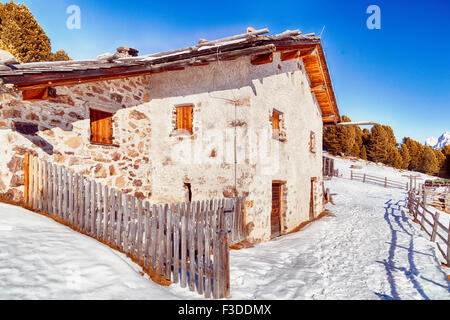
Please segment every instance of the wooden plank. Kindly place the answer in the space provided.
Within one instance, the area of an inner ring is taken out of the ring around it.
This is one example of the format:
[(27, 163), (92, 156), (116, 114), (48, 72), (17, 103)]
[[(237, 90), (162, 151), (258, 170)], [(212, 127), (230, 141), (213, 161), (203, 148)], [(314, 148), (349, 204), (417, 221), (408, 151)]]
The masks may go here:
[(117, 212), (116, 233), (116, 245), (119, 250), (123, 250), (123, 236), (122, 232), (123, 224), (123, 199), (122, 192), (118, 191), (116, 199)]
[(180, 204), (176, 204), (174, 213), (173, 218), (173, 283), (176, 283), (175, 284), (179, 282), (179, 271), (180, 263), (179, 265), (180, 241), (180, 211), (181, 209)]
[(187, 212), (190, 211), (189, 207), (188, 205), (187, 207), (185, 203), (182, 204), (181, 217), (181, 271), (180, 284), (182, 288), (185, 288), (187, 284), (187, 216)]
[(129, 252), (129, 245), (128, 241), (129, 235), (129, 201), (128, 194), (124, 194), (123, 205), (123, 248), (124, 252), (128, 254)]
[(220, 297), (220, 273), (221, 257), (219, 247), (219, 242), (218, 233), (214, 232), (213, 235), (213, 289), (213, 298), (215, 299), (219, 299)]
[(198, 292), (201, 296), (204, 291), (204, 279), (203, 275), (204, 253), (204, 215), (205, 205), (204, 201), (201, 202), (200, 211), (198, 212), (197, 227), (197, 263), (198, 285)]
[(143, 203), (142, 199), (138, 199), (137, 212), (137, 225), (138, 223), (137, 230), (137, 257), (138, 261), (143, 262), (143, 233)]
[(29, 198), (30, 200), (29, 193), (29, 185), (30, 179), (29, 181), (30, 175), (30, 165), (29, 161), (30, 159), (30, 155), (27, 153), (25, 153), (24, 156), (24, 200), (26, 204), (29, 204)]
[(102, 205), (103, 197), (102, 192), (103, 188), (101, 184), (97, 182), (97, 190), (96, 209), (96, 214), (97, 218), (96, 223), (97, 224), (96, 231), (96, 237), (99, 241), (102, 237), (102, 222), (103, 212), (102, 214), (103, 208), (103, 203)]
[(168, 209), (166, 217), (166, 279), (170, 281), (171, 279), (172, 261), (172, 257), (173, 235), (173, 218), (175, 210), (174, 205), (172, 203)]
[(116, 246), (116, 242), (117, 242), (115, 237), (116, 233), (115, 232), (116, 212), (116, 195), (115, 191), (112, 187), (110, 190), (110, 202), (109, 206), (110, 210), (109, 221), (109, 230), (108, 232), (111, 246), (114, 247)]
[(210, 299), (211, 295), (211, 231), (210, 222), (211, 206), (211, 202), (207, 199), (206, 204), (205, 219), (204, 229), (205, 235), (205, 258), (204, 256), (205, 262), (205, 297)]
[(47, 212), (48, 214), (52, 214), (52, 193), (53, 189), (52, 178), (52, 165), (51, 163), (47, 163), (47, 168), (46, 166), (47, 172)]
[(33, 208), (36, 209), (38, 208), (38, 158), (34, 157), (33, 160)]
[(79, 178), (78, 189), (79, 187), (79, 199), (78, 197), (79, 205), (79, 220), (80, 230), (81, 232), (85, 232), (85, 207), (84, 202), (85, 198), (84, 193), (85, 192), (84, 187), (84, 181), (85, 179), (83, 175), (80, 175)]
[(437, 232), (439, 218), (440, 216), (440, 212), (437, 212), (433, 217), (434, 222), (432, 231), (431, 240), (433, 242), (435, 241)]
[(133, 195), (130, 198), (130, 236), (129, 240), (130, 248), (130, 256), (135, 258), (136, 254), (136, 199)]
[(42, 211), (42, 204), (43, 200), (42, 193), (42, 172), (43, 174), (42, 166), (43, 162), (39, 159), (38, 158), (37, 165), (38, 163), (37, 172), (37, 182), (38, 194), (37, 209), (41, 211)]
[(228, 236), (227, 232), (223, 231), (222, 233), (221, 240), (221, 286), (222, 298), (229, 298), (230, 296), (230, 276), (229, 253), (229, 247)]
[(103, 230), (102, 228), (103, 233), (102, 237), (103, 241), (107, 243), (108, 241), (107, 237), (108, 235), (108, 224), (109, 204), (109, 188), (106, 184), (104, 187), (103, 200), (104, 198), (103, 207)]
[(150, 210), (150, 203), (147, 201), (145, 201), (144, 210), (145, 215), (144, 216), (144, 245), (143, 250), (144, 264), (144, 268), (148, 268), (149, 264), (149, 254), (151, 237), (150, 230), (150, 217), (151, 219)]
[(165, 260), (164, 256), (165, 252), (164, 239), (165, 217), (165, 206), (160, 205), (159, 208), (159, 214), (158, 235), (158, 242), (159, 246), (158, 259), (158, 269), (159, 275), (164, 275), (164, 264)]
[(91, 217), (90, 226), (90, 235), (95, 237), (96, 233), (96, 185), (95, 181), (91, 181), (90, 187), (91, 185), (90, 196), (91, 196), (90, 203), (90, 219)]
[(446, 261), (447, 267), (450, 267), (450, 231), (449, 233), (450, 227), (450, 221), (448, 227), (447, 233), (448, 231), (447, 246), (447, 250)]
[(158, 215), (158, 211), (157, 207), (154, 203), (152, 207), (151, 224), (151, 248), (150, 252), (152, 271), (156, 272), (157, 268), (156, 268), (158, 243), (157, 232)]
[(86, 234), (90, 234), (90, 226), (91, 228), (90, 221), (90, 198), (91, 200), (90, 193), (91, 189), (90, 185), (90, 181), (89, 179), (85, 179), (83, 184), (84, 192), (84, 209), (85, 215), (84, 220), (85, 230)]
[(47, 176), (48, 172), (47, 167), (48, 169), (48, 162), (44, 160), (43, 162), (42, 160), (42, 206), (41, 210), (46, 213), (48, 213), (48, 201), (47, 203), (48, 195), (48, 180)]
[(74, 203), (73, 194), (73, 173), (72, 171), (68, 171), (67, 177), (68, 193), (68, 221), (69, 226), (73, 227), (73, 207)]
[(63, 195), (62, 176), (62, 168), (63, 167), (59, 166), (57, 168), (57, 202), (58, 200), (57, 207), (57, 216), (60, 218), (62, 218), (63, 212), (62, 214), (63, 199)]
[(73, 182), (72, 180), (73, 187), (72, 185), (73, 195), (73, 216), (72, 220), (73, 220), (72, 224), (73, 228), (77, 229), (78, 225), (78, 219), (77, 221), (78, 213), (78, 175), (76, 172), (73, 176)]
[(192, 202), (192, 207), (190, 216), (189, 221), (189, 262), (190, 260), (189, 267), (190, 265), (189, 272), (189, 287), (190, 291), (195, 291), (195, 282), (196, 266), (195, 247), (195, 243), (197, 234), (196, 225), (196, 216), (198, 208), (198, 202)]

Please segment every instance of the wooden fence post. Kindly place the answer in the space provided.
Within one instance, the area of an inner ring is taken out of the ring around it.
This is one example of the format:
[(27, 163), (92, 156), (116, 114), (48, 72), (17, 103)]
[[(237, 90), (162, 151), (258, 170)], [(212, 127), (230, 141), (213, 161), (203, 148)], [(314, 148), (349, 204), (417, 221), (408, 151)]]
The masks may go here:
[(447, 245), (447, 258), (446, 256), (447, 264), (446, 262), (447, 267), (450, 267), (450, 221), (448, 225), (448, 229), (447, 232), (448, 230)]
[(353, 180), (353, 170), (351, 170), (351, 180)]
[(387, 177), (385, 177), (385, 180), (384, 187), (387, 188)]
[(437, 231), (439, 218), (440, 216), (440, 212), (438, 212), (433, 216), (434, 220), (434, 223), (431, 237), (431, 241), (434, 242), (435, 242)]
[(25, 153), (24, 158), (24, 200), (26, 204), (29, 204), (29, 154), (27, 153)]

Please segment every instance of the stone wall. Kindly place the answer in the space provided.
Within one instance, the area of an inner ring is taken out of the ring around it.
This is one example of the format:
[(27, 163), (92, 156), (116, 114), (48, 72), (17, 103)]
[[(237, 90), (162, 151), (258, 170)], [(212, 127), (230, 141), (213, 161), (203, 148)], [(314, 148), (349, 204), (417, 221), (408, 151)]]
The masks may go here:
[[(99, 82), (65, 87), (56, 87), (57, 98), (50, 100), (33, 102), (23, 101), (20, 92), (0, 95), (0, 176), (0, 193), (5, 193), (20, 201), (23, 195), (23, 156), (26, 152), (72, 169), (76, 172), (90, 176), (115, 187), (143, 198), (152, 195), (148, 172), (150, 165), (149, 151), (151, 126), (149, 118), (142, 112), (150, 98), (148, 93), (149, 83), (148, 77), (137, 77), (137, 78)], [(114, 112), (114, 146), (102, 146), (90, 144), (90, 129), (89, 112), (90, 108)]]

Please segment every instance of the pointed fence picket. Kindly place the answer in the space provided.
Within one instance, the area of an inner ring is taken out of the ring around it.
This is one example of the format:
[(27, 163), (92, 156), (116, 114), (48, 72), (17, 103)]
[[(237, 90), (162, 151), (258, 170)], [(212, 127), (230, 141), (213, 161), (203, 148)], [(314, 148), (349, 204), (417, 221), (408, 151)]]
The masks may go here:
[(26, 154), (24, 159), (25, 171), (25, 202), (33, 209), (44, 212), (58, 221), (67, 225), (75, 230), (88, 235), (126, 254), (150, 272), (156, 272), (163, 278), (206, 297), (218, 299), (230, 296), (229, 246), (245, 239), (243, 198), (221, 199), (168, 204), (153, 204), (115, 190), (62, 167)]

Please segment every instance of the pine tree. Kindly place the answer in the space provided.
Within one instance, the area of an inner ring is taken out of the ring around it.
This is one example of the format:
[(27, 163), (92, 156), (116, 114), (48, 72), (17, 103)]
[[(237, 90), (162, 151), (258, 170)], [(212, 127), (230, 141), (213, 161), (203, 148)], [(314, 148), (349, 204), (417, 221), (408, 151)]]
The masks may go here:
[(50, 40), (42, 28), (35, 19), (26, 5), (22, 4), (16, 4), (12, 1), (6, 4), (0, 3), (0, 48), (9, 52), (17, 58), (21, 63), (30, 62), (63, 60), (71, 60), (63, 50), (53, 54), (51, 52), (51, 45)]
[(450, 145), (446, 146), (445, 146), (442, 150), (443, 155), (447, 158), (446, 159), (444, 167), (446, 170), (447, 175), (449, 175), (450, 177)]
[(409, 152), (408, 146), (404, 143), (401, 144), (400, 154), (402, 158), (402, 164), (401, 168), (404, 169), (408, 169), (411, 159)]
[(427, 146), (425, 147), (424, 148), (423, 155), (419, 164), (419, 171), (430, 175), (433, 175), (439, 172), (439, 164), (432, 147), (428, 146)]
[(360, 158), (364, 160), (367, 160), (368, 159), (367, 156), (366, 146), (364, 144), (361, 149), (361, 153)]
[[(344, 155), (351, 155), (352, 153), (356, 135), (353, 127), (330, 127), (324, 129), (324, 133), (323, 137), (325, 150), (326, 150), (335, 155), (343, 154)], [(342, 122), (352, 122), (349, 118), (343, 115), (341, 119)]]
[(390, 146), (387, 164), (394, 167), (394, 168), (401, 169), (402, 167), (403, 161), (402, 157), (398, 148), (394, 146)]
[(367, 153), (369, 160), (376, 162), (380, 162), (384, 163), (388, 160), (389, 148), (388, 135), (382, 125), (377, 124), (372, 128), (371, 132), (371, 136), (368, 144)]
[(438, 162), (439, 171), (437, 172), (445, 171), (445, 167), (446, 157), (442, 152), (441, 150), (437, 149), (433, 149), (434, 152), (437, 160)]
[(407, 146), (409, 151), (410, 157), (410, 162), (409, 167), (408, 169), (412, 171), (419, 171), (419, 166), (421, 161), (424, 148), (424, 146), (418, 142), (408, 137), (404, 137), (403, 141)]

